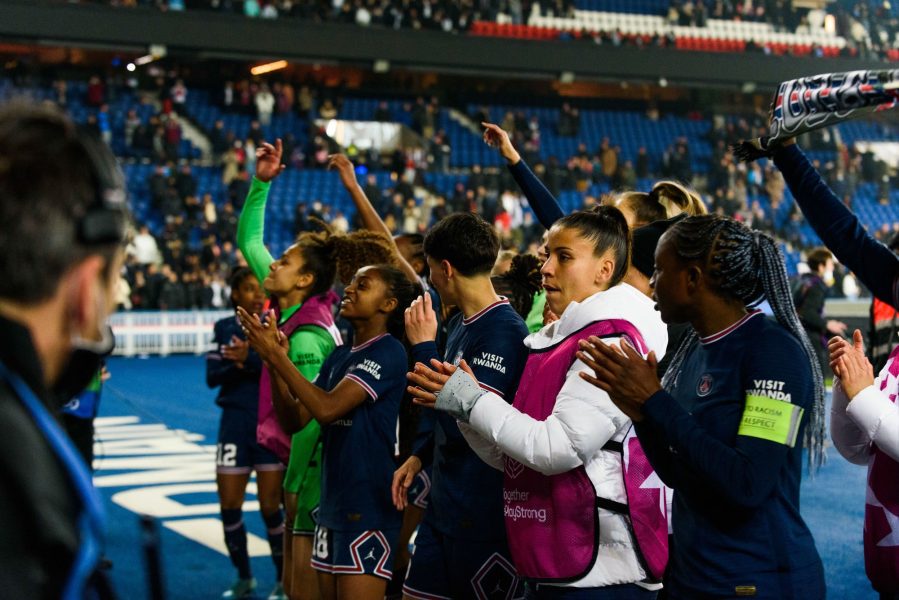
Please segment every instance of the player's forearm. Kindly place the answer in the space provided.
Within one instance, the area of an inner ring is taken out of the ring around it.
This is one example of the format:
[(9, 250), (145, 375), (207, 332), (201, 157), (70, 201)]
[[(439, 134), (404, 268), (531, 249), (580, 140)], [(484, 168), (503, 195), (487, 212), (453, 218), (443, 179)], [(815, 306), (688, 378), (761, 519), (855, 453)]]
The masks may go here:
[(265, 210), (270, 183), (260, 181), (254, 177), (244, 206), (239, 217), (237, 233), (237, 243), (248, 264), (258, 279), (262, 281), (267, 276), (269, 267), (274, 260), (264, 245), (264, 220)]
[(270, 376), (273, 406), (277, 420), (284, 432), (290, 435), (300, 430), (308, 420), (303, 419), (301, 413), (309, 414), (300, 403), (294, 400), (282, 378), (275, 372), (270, 372)]
[(283, 380), (289, 393), (310, 413), (312, 417), (320, 423), (325, 424), (332, 422), (341, 415), (337, 409), (337, 403), (332, 399), (332, 395), (309, 381), (299, 372), (289, 358), (286, 353), (280, 353), (272, 360), (272, 366)]

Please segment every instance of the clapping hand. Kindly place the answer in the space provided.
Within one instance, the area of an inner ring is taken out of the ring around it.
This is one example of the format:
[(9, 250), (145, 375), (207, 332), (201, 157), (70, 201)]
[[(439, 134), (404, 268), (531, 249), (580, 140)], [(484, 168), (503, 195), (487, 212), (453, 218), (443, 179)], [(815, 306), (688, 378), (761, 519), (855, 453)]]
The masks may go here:
[(430, 294), (426, 292), (414, 300), (410, 306), (406, 309), (404, 314), (405, 326), (405, 331), (410, 344), (414, 345), (429, 341), (435, 341), (438, 327), (436, 314), (433, 308)]
[(286, 337), (277, 327), (277, 320), (271, 313), (267, 316), (264, 325), (257, 315), (252, 315), (238, 306), (237, 314), (249, 343), (265, 362), (270, 364), (279, 353), (286, 354), (289, 344)]
[(413, 401), (417, 404), (431, 408), (435, 408), (437, 396), (451, 376), (460, 368), (466, 373), (477, 383), (477, 379), (467, 362), (463, 358), (458, 367), (432, 358), (430, 368), (422, 363), (416, 363), (412, 372), (407, 373), (407, 377), (413, 385), (408, 386), (407, 390), (413, 397)]
[(863, 337), (860, 330), (856, 329), (853, 334), (853, 340), (851, 344), (841, 337), (834, 337), (829, 341), (828, 346), (830, 357), (830, 365), (835, 376), (839, 378), (842, 387), (850, 401), (861, 391), (874, 383), (873, 367), (865, 355), (864, 350)]
[(233, 361), (238, 368), (243, 368), (249, 354), (249, 342), (245, 340), (242, 340), (236, 336), (232, 336), (230, 345), (222, 347), (222, 355), (225, 359)]

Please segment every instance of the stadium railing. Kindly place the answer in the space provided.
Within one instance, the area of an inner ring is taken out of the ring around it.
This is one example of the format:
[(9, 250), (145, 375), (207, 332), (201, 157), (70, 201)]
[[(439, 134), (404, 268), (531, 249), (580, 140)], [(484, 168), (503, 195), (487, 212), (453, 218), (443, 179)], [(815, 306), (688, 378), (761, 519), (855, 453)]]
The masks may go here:
[(116, 341), (114, 355), (127, 357), (178, 354), (202, 354), (212, 349), (213, 330), (214, 322), (234, 314), (231, 310), (200, 311), (118, 312), (109, 319)]

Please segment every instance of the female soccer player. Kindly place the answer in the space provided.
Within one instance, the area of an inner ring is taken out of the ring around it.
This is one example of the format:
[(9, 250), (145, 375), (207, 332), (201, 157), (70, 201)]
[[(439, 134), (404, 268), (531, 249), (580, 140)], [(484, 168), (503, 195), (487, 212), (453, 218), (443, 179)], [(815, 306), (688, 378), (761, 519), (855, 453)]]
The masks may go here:
[[(336, 253), (355, 244), (367, 247), (367, 264), (386, 261), (392, 254), (390, 245), (374, 232), (355, 232), (342, 238), (348, 243), (339, 243), (327, 233), (305, 233), (275, 261), (263, 244), (265, 206), (271, 182), (285, 169), (281, 163), (282, 143), (278, 139), (275, 145), (264, 143), (257, 149), (256, 173), (240, 218), (237, 235), (239, 247), (263, 288), (274, 299), (279, 329), (286, 334), (290, 347), (288, 355), (296, 368), (308, 379), (314, 379), (325, 359), (341, 341), (333, 320), (332, 307), (339, 300), (331, 291), (337, 272)], [(293, 599), (318, 599), (317, 577), (309, 565), (312, 551), (312, 536), (315, 525), (313, 516), (318, 507), (321, 475), (321, 450), (320, 429), (315, 421), (300, 425), (279, 418), (282, 428), (293, 434), (289, 444), (289, 459), (284, 480), (286, 520), (290, 535), (285, 536), (284, 562), (289, 568), (284, 571), (284, 591)], [(260, 413), (267, 408), (263, 403), (272, 402), (272, 393), (278, 386), (272, 386), (266, 370), (261, 384)], [(272, 447), (288, 452), (277, 434), (266, 439)]]
[[(864, 549), (867, 576), (882, 598), (894, 598), (899, 592), (899, 556), (895, 546), (880, 543), (893, 532), (888, 517), (899, 512), (899, 496), (896, 483), (899, 479), (899, 409), (895, 402), (899, 387), (896, 376), (899, 371), (899, 349), (892, 349), (886, 364), (875, 381), (873, 369), (865, 357), (861, 333), (855, 330), (851, 344), (839, 336), (829, 341), (830, 364), (835, 376), (831, 414), (831, 433), (836, 449), (851, 463), (868, 466), (868, 499), (865, 506)], [(867, 232), (858, 219), (829, 188), (793, 140), (786, 140), (781, 148), (774, 152), (774, 162), (781, 171), (795, 199), (815, 231), (837, 258), (880, 300), (898, 307), (899, 259), (893, 251), (876, 240)]]
[[(579, 341), (594, 333), (607, 340), (627, 339), (645, 352), (663, 353), (667, 342), (666, 330), (648, 297), (621, 281), (628, 266), (629, 234), (624, 216), (614, 207), (602, 207), (596, 212), (580, 211), (559, 219), (548, 233), (548, 257), (541, 270), (549, 307), (560, 319), (524, 339), (530, 354), (513, 405), (477, 385), (464, 363), (462, 370), (432, 362), (443, 374), (417, 364), (409, 379), (415, 387), (409, 389), (420, 401), (456, 416), (470, 445), (487, 463), (504, 472), (504, 512), (511, 553), (520, 576), (527, 579), (530, 598), (654, 598), (659, 585), (653, 583), (631, 530), (622, 461), (623, 441), (632, 424), (604, 393), (599, 393), (578, 375), (587, 367), (575, 357)], [(663, 497), (658, 489), (652, 503), (660, 540), (667, 536)]]
[[(273, 559), (280, 583), (282, 568), (283, 516), (280, 506), (284, 466), (273, 453), (258, 444), (256, 434), (260, 376), (263, 365), (257, 354), (251, 350), (237, 318), (229, 317), (217, 322), (214, 327), (214, 350), (206, 354), (206, 385), (220, 388), (215, 402), (222, 408), (217, 444), (217, 484), (226, 544), (231, 560), (238, 572), (238, 580), (222, 597), (227, 598), (242, 598), (255, 590), (256, 582), (251, 573), (245, 526), (242, 517), (242, 507), (247, 484), (252, 470), (257, 474), (257, 494), (263, 519), (266, 524)], [(230, 278), (231, 300), (234, 307), (239, 307), (251, 314), (261, 314), (265, 297), (258, 281), (249, 268), (237, 268)], [(283, 593), (279, 582), (271, 595)]]
[(319, 586), (324, 600), (374, 600), (383, 598), (391, 573), (402, 516), (393, 506), (390, 487), (394, 468), (397, 414), (404, 391), (407, 356), (402, 341), (404, 335), (403, 314), (420, 289), (407, 280), (403, 272), (392, 266), (379, 265), (360, 268), (345, 291), (340, 314), (353, 325), (354, 345), (341, 345), (326, 360), (314, 384), (296, 370), (287, 355), (287, 343), (270, 318), (265, 326), (244, 310), (238, 311), (251, 344), (284, 381), (294, 401), (295, 412), (302, 421), (317, 420), (323, 428), (323, 461), (321, 506), (316, 527), (312, 564), (319, 573)]
[[(783, 259), (773, 239), (724, 216), (689, 217), (673, 225), (662, 237), (657, 249), (653, 287), (662, 318), (669, 323), (689, 322), (694, 330), (680, 346), (661, 383), (656, 376), (655, 356), (645, 360), (626, 345), (616, 350), (591, 337), (579, 355), (595, 372), (581, 375), (610, 396), (613, 402), (635, 422), (637, 433), (656, 472), (675, 490), (673, 512), (674, 546), (668, 584), (669, 598), (725, 598), (742, 596), (779, 600), (824, 598), (825, 590), (822, 565), (811, 535), (799, 513), (799, 491), (802, 463), (802, 439), (805, 434), (812, 464), (819, 464), (823, 450), (823, 392), (817, 359), (795, 313)], [(777, 322), (750, 307), (764, 298), (769, 301)]]

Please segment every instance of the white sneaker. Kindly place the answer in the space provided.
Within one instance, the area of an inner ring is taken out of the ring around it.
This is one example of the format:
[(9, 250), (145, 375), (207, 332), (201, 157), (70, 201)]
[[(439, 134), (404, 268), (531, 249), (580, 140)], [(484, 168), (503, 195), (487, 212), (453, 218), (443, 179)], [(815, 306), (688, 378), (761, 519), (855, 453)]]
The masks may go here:
[(222, 600), (231, 600), (250, 597), (253, 593), (257, 586), (256, 578), (250, 578), (248, 579), (239, 579), (227, 590), (221, 596)]
[(288, 600), (282, 585), (279, 581), (268, 596), (268, 600)]

